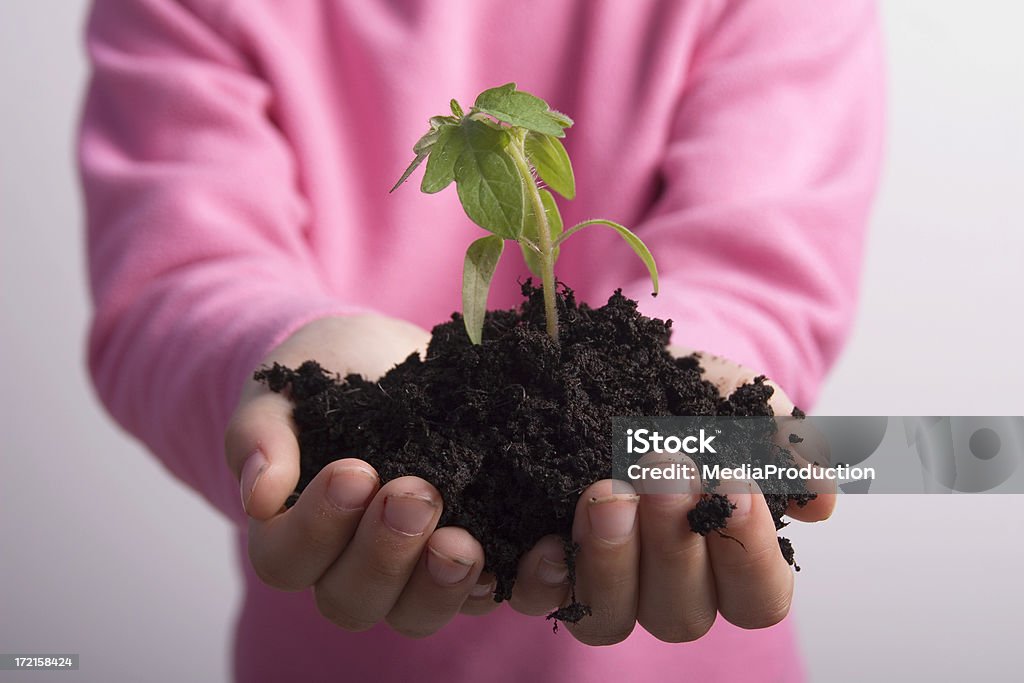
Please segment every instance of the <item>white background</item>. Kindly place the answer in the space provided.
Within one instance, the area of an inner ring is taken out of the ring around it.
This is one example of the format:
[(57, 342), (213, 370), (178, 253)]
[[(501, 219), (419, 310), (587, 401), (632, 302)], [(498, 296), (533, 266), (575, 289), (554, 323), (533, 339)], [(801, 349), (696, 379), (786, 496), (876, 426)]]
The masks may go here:
[[(142, 449), (115, 428), (97, 406), (83, 371), (83, 337), (87, 319), (80, 204), (72, 163), (72, 135), (86, 73), (80, 37), (85, 1), (2, 0), (0, 10), (0, 229), (1, 239), (0, 397), (0, 652), (81, 652), (83, 671), (39, 676), (48, 680), (129, 680), (146, 670), (148, 680), (222, 680), (228, 676), (230, 634), (239, 597), (228, 527), (190, 491), (174, 483)], [(936, 0), (888, 0), (884, 8), (890, 63), (890, 126), (886, 170), (872, 225), (859, 319), (848, 347), (815, 409), (820, 414), (1024, 414), (1024, 329), (1019, 298), (1024, 291), (1024, 50), (1019, 34), (1024, 15), (1019, 3)], [(1024, 614), (1024, 500), (1020, 496), (876, 496), (844, 499), (836, 517), (825, 524), (793, 530), (801, 562), (796, 611), (809, 668), (815, 681), (1007, 679), (1019, 671), (1021, 620)]]

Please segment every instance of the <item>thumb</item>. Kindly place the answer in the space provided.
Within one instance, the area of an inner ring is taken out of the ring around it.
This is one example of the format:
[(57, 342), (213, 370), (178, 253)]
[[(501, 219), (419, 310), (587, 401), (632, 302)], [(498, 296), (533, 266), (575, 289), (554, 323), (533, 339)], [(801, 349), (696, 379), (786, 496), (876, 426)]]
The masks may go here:
[(239, 481), (242, 505), (249, 516), (259, 520), (267, 520), (279, 512), (297, 485), (300, 473), (300, 455), (296, 432), (291, 416), (292, 406), (286, 397), (261, 387), (260, 391), (249, 394), (243, 399), (230, 420), (225, 435), (225, 452), (228, 466)]
[[(703, 370), (703, 378), (712, 382), (718, 389), (722, 397), (727, 397), (742, 385), (752, 383), (755, 378), (764, 374), (725, 358), (705, 352), (693, 350), (675, 345), (670, 345), (669, 350), (675, 357), (683, 357), (695, 353)], [(765, 384), (773, 388), (773, 393), (768, 402), (776, 416), (790, 416), (795, 405), (788, 395), (777, 383), (770, 379), (766, 379)]]

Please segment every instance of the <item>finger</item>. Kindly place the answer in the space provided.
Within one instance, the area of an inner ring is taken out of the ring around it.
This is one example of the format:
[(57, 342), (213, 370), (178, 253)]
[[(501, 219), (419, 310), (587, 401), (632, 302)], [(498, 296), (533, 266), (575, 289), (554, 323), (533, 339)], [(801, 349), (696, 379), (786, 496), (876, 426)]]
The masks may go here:
[(557, 536), (551, 535), (543, 538), (519, 560), (516, 581), (510, 601), (510, 606), (521, 613), (532, 616), (546, 615), (561, 606), (568, 596), (568, 567), (566, 561), (565, 542)]
[(628, 484), (616, 481), (614, 493), (611, 480), (603, 480), (589, 487), (580, 498), (575, 511), (572, 539), (581, 546), (576, 559), (576, 593), (578, 601), (591, 607), (592, 614), (567, 627), (577, 640), (590, 645), (607, 645), (620, 642), (628, 637), (635, 625), (639, 586), (639, 539), (637, 516), (639, 498)]
[(344, 459), (328, 464), (305, 489), (293, 507), (267, 521), (250, 519), (248, 547), (250, 561), (257, 575), (268, 585), (283, 590), (300, 590), (312, 586), (337, 559), (354, 535), (364, 511), (378, 489), (379, 479), (374, 469), (362, 460)]
[[(716, 356), (705, 352), (697, 352), (696, 354), (704, 371), (704, 378), (716, 385), (721, 395), (727, 397), (744, 384), (752, 383), (755, 378), (763, 374), (720, 356)], [(773, 393), (769, 400), (769, 404), (777, 416), (787, 416), (791, 415), (795, 405), (786, 393), (779, 385), (769, 378), (764, 383), (773, 388)]]
[(460, 612), (467, 615), (478, 616), (490, 613), (496, 609), (500, 604), (494, 600), (494, 593), (496, 586), (496, 578), (489, 572), (482, 572), (475, 583), (471, 588), (469, 595), (461, 607)]
[(387, 621), (398, 633), (415, 638), (431, 635), (449, 622), (459, 611), (477, 581), (484, 563), (483, 547), (465, 530), (454, 526), (437, 529), (431, 536), (421, 559), (395, 605), (387, 616)]
[(323, 616), (350, 631), (366, 630), (382, 620), (393, 608), (408, 581), (441, 514), (442, 504), (440, 495), (433, 486), (418, 477), (402, 477), (384, 484), (367, 509), (352, 540), (340, 557), (314, 586), (317, 607)]
[(722, 533), (711, 533), (707, 537), (716, 587), (719, 612), (731, 623), (742, 628), (763, 628), (776, 624), (785, 617), (791, 604), (794, 574), (784, 559), (780, 550), (773, 521), (764, 499), (755, 483), (729, 481), (720, 486), (719, 493), (727, 494), (730, 501), (735, 507)]
[(791, 518), (804, 522), (817, 522), (827, 520), (833, 514), (837, 500), (836, 493), (823, 493), (819, 491), (827, 488), (835, 492), (835, 483), (828, 480), (809, 480), (808, 485), (809, 490), (815, 494), (814, 498), (803, 503), (792, 500), (788, 502), (786, 513)]
[[(796, 406), (792, 400), (782, 389), (779, 385), (769, 378), (765, 380), (765, 383), (774, 389), (772, 396), (769, 400), (769, 404), (772, 408), (775, 416), (788, 416), (792, 414)], [(752, 382), (752, 378), (743, 383)]]
[[(292, 406), (285, 396), (270, 391), (261, 383), (251, 380), (244, 385), (239, 405), (231, 419), (225, 437), (225, 450), (228, 466), (239, 481), (243, 507), (252, 518), (266, 520), (279, 512), (299, 481), (299, 449), (292, 414)], [(309, 358), (316, 357), (321, 366), (342, 375), (357, 372), (367, 377), (379, 376), (396, 363), (407, 357), (414, 348), (425, 349), (430, 335), (415, 325), (373, 314), (364, 314), (333, 318), (322, 318), (300, 328), (274, 349), (263, 361), (263, 366), (276, 362), (294, 368)], [(366, 327), (383, 324), (394, 332), (379, 337), (374, 345), (363, 344)]]
[[(722, 357), (702, 352), (695, 352), (704, 370), (704, 377), (716, 385), (723, 396), (730, 395), (743, 384), (751, 383), (760, 373)], [(807, 482), (809, 491), (818, 497), (802, 506), (792, 502), (787, 505), (787, 515), (801, 521), (822, 521), (831, 515), (835, 505), (835, 483), (827, 480), (811, 480)], [(778, 442), (780, 446), (791, 449), (799, 466), (816, 462), (826, 463), (827, 455), (819, 459), (820, 441), (812, 439), (802, 432), (809, 430), (808, 422), (798, 421), (804, 426), (798, 435), (806, 439), (807, 446), (795, 448), (788, 440), (789, 432), (784, 432), (785, 439)], [(780, 434), (784, 434), (781, 424), (794, 421), (791, 416), (796, 405), (781, 387), (768, 378), (764, 383), (774, 388), (769, 404), (780, 422)], [(678, 355), (688, 355), (688, 349), (676, 348), (672, 351)]]
[(640, 528), (641, 532), (639, 622), (647, 631), (660, 640), (673, 643), (693, 641), (705, 635), (709, 631), (717, 616), (716, 588), (705, 538), (691, 531), (687, 515), (695, 506), (701, 495), (701, 485), (695, 462), (684, 456), (675, 456), (665, 464), (680, 464), (694, 475), (691, 479), (676, 482), (662, 493), (649, 493), (646, 488), (640, 497)]
[[(789, 417), (776, 417), (778, 428), (774, 440), (779, 446), (789, 451), (794, 461), (794, 465), (799, 468), (808, 467), (815, 468), (828, 465), (830, 461), (829, 447), (826, 438), (808, 420)], [(806, 522), (814, 522), (828, 519), (834, 510), (836, 502), (836, 481), (824, 478), (812, 478), (804, 480), (808, 492), (814, 494), (815, 498), (800, 506), (795, 500), (788, 503), (786, 514), (795, 519)]]
[(239, 480), (242, 504), (246, 512), (255, 519), (266, 520), (278, 513), (294, 490), (299, 478), (300, 470), (299, 446), (291, 416), (293, 406), (283, 395), (264, 390), (244, 399), (230, 421), (225, 434), (225, 450), (228, 466)]

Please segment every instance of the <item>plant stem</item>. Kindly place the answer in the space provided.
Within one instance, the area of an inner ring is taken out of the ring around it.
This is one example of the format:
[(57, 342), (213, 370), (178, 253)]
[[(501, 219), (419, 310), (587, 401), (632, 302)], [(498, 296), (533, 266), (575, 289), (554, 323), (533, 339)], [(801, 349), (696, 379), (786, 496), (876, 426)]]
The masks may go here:
[(554, 270), (554, 249), (551, 238), (549, 224), (542, 200), (526, 159), (524, 147), (524, 136), (515, 136), (509, 146), (512, 158), (523, 181), (524, 187), (532, 203), (537, 222), (543, 298), (545, 307), (546, 331), (553, 341), (557, 342), (559, 337)]

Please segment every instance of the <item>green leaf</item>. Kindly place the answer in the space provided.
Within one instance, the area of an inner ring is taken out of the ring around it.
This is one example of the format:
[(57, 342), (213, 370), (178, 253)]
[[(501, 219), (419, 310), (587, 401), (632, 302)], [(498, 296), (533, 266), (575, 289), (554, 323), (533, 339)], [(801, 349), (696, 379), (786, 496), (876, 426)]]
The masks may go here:
[(573, 119), (566, 115), (556, 110), (550, 110), (547, 115), (554, 120), (559, 125), (564, 128), (571, 127), (574, 123)]
[[(563, 224), (558, 207), (552, 194), (544, 189), (539, 190), (547, 218), (550, 236), (553, 245), (563, 230)], [(539, 278), (543, 277), (541, 270), (541, 260), (540, 255), (524, 243), (520, 242), (520, 247), (527, 266), (533, 275)], [(524, 227), (523, 236), (539, 246), (538, 224), (530, 201), (530, 209), (527, 213)], [(557, 246), (552, 249), (552, 262), (557, 262), (560, 250)]]
[(418, 154), (404, 172), (400, 178), (396, 183), (389, 191), (389, 193), (393, 192), (404, 183), (420, 164), (429, 156), (426, 152), (422, 154)]
[(481, 227), (503, 238), (518, 240), (522, 234), (524, 219), (524, 194), (522, 182), (512, 159), (505, 150), (511, 138), (506, 130), (494, 129), (481, 122), (466, 118), (451, 139), (461, 138), (462, 148), (454, 167), (454, 175), (460, 200), (467, 215)]
[(489, 287), (504, 247), (504, 241), (498, 236), (488, 236), (474, 241), (467, 250), (464, 263), (463, 284), (462, 296), (464, 324), (472, 344), (480, 344), (482, 339), (482, 331), (487, 305)]
[(569, 157), (564, 147), (559, 139), (553, 136), (530, 131), (525, 138), (525, 150), (530, 161), (543, 181), (552, 189), (567, 199), (573, 199), (575, 195), (575, 184), (573, 171)]
[(529, 93), (516, 90), (516, 83), (508, 83), (504, 85), (486, 90), (479, 95), (474, 104), (474, 109), (486, 113), (507, 124), (558, 137), (564, 137), (563, 129), (572, 125), (572, 120), (562, 114), (551, 110), (545, 101)]
[(532, 274), (538, 278), (543, 278), (541, 260), (539, 254), (535, 252), (525, 243), (519, 242), (520, 249), (525, 263)]
[(560, 245), (578, 231), (588, 226), (600, 224), (613, 228), (629, 245), (644, 263), (648, 270), (653, 284), (653, 295), (657, 296), (659, 289), (659, 284), (657, 268), (653, 256), (648, 248), (640, 238), (622, 225), (606, 219), (591, 219), (577, 224), (564, 233), (556, 240), (555, 244)]
[[(398, 181), (388, 192), (393, 192), (406, 181), (415, 170), (433, 151), (443, 130), (451, 127), (454, 120), (450, 117), (442, 117), (436, 116), (430, 118), (430, 130), (419, 139), (412, 148), (415, 156), (413, 161), (404, 172)], [(438, 189), (443, 189), (447, 184)]]
[(432, 126), (430, 131), (424, 135), (414, 144), (413, 151), (417, 156), (424, 155), (428, 155), (439, 137), (440, 129), (441, 128)]
[(461, 119), (464, 115), (463, 111), (460, 104), (454, 98), (450, 100), (450, 109), (454, 117)]
[(421, 191), (429, 194), (438, 192), (444, 189), (455, 179), (454, 170), (455, 165), (463, 149), (463, 139), (459, 134), (459, 126), (446, 124), (439, 128), (421, 184)]
[(458, 125), (462, 119), (453, 116), (437, 115), (439, 116), (434, 116), (429, 119), (429, 123), (432, 129), (439, 128), (446, 124), (451, 124)]

